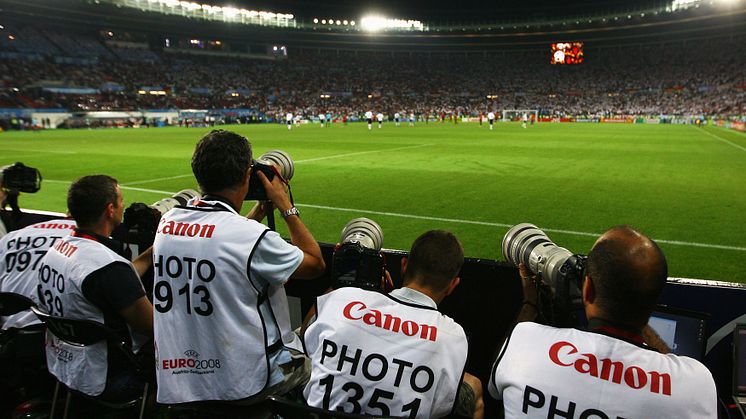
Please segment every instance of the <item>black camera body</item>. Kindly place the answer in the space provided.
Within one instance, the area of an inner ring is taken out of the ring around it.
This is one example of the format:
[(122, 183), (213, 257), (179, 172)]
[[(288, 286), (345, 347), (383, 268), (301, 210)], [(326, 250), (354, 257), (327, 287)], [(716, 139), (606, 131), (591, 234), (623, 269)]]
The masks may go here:
[(264, 201), (268, 200), (265, 188), (261, 180), (258, 176), (258, 172), (262, 172), (271, 183), (277, 173), (275, 167), (270, 164), (264, 164), (257, 161), (253, 164), (249, 182), (249, 188), (246, 196), (243, 200), (251, 200)]
[(583, 309), (582, 294), (583, 281), (584, 281), (587, 263), (587, 256), (580, 254), (574, 254), (563, 263), (558, 272), (554, 298), (554, 310), (552, 322), (555, 325), (561, 327), (575, 327), (579, 324), (578, 313)]
[(20, 162), (0, 168), (0, 188), (19, 192), (30, 193), (35, 193), (40, 189), (42, 179), (40, 171), (38, 169), (26, 166)]
[(354, 287), (374, 291), (383, 291), (381, 280), (385, 271), (385, 262), (383, 254), (374, 249), (367, 248), (356, 242), (348, 242), (337, 246), (332, 258), (332, 264), (331, 275), (333, 288)]

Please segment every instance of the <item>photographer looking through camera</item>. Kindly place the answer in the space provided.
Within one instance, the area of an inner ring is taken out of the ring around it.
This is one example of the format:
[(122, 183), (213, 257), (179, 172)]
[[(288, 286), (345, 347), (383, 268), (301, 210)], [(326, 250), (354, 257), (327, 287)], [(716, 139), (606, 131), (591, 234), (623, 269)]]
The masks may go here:
[[(407, 258), (402, 259), (403, 286), (387, 294), (369, 289), (372, 280), (361, 281), (360, 275), (351, 275), (345, 286), (317, 298), (316, 311), (311, 311), (303, 330), (305, 348), (312, 361), (311, 379), (303, 392), (308, 404), (328, 410), (343, 410), (348, 413), (360, 413), (399, 417), (436, 418), (445, 416), (455, 411), (459, 415), (477, 418), (483, 417), (482, 385), (479, 379), (465, 372), (468, 344), (463, 328), (453, 320), (437, 311), (437, 305), (454, 290), (460, 281), (459, 274), (463, 261), (463, 249), (454, 235), (448, 232), (433, 230), (425, 233), (416, 239)], [(380, 268), (377, 279), (384, 283), (381, 289), (393, 287), (386, 271), (382, 281)]]
[(628, 226), (618, 226), (607, 231), (597, 240), (588, 256), (586, 273), (582, 286), (582, 301), (589, 329), (556, 328), (531, 322), (537, 313), (536, 286), (542, 279), (530, 276), (528, 268), (521, 263), (520, 270), (525, 300), (519, 318), (519, 322), (508, 336), (495, 362), (488, 386), (489, 393), (503, 404), (506, 418), (587, 417), (636, 417), (715, 418), (717, 411), (716, 389), (711, 373), (699, 362), (690, 358), (657, 352), (646, 344), (643, 333), (667, 278), (667, 265), (664, 255), (655, 242)]
[(156, 374), (158, 387), (157, 402), (170, 404), (209, 400), (239, 401), (246, 404), (258, 402), (270, 395), (281, 395), (308, 380), (308, 361), (302, 354), (286, 347), (293, 343), (289, 322), (289, 311), (284, 285), (290, 278), (311, 279), (324, 272), (325, 264), (318, 244), (301, 220), (287, 193), (285, 184), (278, 172), (271, 182), (263, 171), (256, 171), (267, 197), (283, 217), (290, 235), (291, 244), (259, 222), (266, 216), (266, 204), (257, 203), (246, 218), (239, 214), (250, 187), (250, 181), (254, 172), (251, 145), (245, 137), (229, 131), (214, 130), (199, 140), (190, 164), (204, 196), (172, 209), (161, 217), (154, 244), (154, 325), (158, 359)]

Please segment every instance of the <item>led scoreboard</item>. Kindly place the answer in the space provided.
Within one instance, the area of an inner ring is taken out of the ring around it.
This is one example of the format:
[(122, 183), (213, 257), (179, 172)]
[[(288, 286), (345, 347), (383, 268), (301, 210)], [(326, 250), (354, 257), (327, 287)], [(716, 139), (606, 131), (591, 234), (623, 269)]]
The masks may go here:
[(560, 43), (551, 43), (552, 54), (551, 59), (551, 64), (581, 64), (584, 58), (583, 51), (583, 42), (560, 42)]

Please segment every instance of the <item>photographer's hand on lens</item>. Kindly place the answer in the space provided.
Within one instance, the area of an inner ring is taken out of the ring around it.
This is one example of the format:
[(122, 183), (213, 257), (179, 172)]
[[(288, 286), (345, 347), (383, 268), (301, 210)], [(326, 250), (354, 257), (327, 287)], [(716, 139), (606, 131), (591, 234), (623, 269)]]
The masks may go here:
[(522, 283), (524, 302), (535, 305), (536, 307), (538, 300), (538, 290), (541, 280), (537, 275), (532, 275), (528, 268), (522, 263), (519, 266), (519, 273)]
[(267, 214), (268, 204), (272, 204), (268, 201), (258, 201), (245, 217), (253, 220), (260, 222), (265, 218)]
[(266, 191), (266, 194), (269, 199), (280, 212), (289, 210), (292, 206), (287, 192), (286, 185), (279, 173), (275, 175), (274, 179), (270, 182), (264, 174), (260, 170), (257, 174), (263, 185)]
[(384, 274), (382, 278), (381, 285), (381, 289), (384, 293), (388, 293), (394, 289), (394, 286), (393, 281), (390, 274), (388, 270), (384, 270)]

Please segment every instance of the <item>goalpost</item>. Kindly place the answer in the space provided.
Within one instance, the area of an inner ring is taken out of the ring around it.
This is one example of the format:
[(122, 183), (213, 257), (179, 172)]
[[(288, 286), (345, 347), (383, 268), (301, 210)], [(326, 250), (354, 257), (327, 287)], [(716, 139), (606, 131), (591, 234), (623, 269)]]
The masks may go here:
[(529, 121), (533, 120), (534, 122), (538, 122), (538, 110), (534, 109), (512, 109), (508, 110), (502, 110), (502, 121), (521, 121), (524, 114), (528, 116)]

